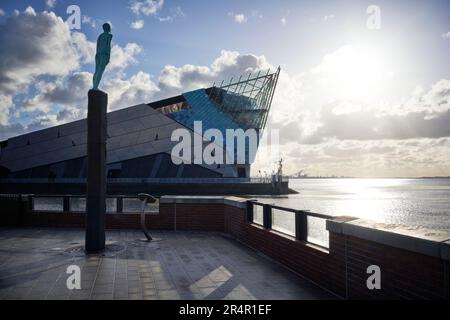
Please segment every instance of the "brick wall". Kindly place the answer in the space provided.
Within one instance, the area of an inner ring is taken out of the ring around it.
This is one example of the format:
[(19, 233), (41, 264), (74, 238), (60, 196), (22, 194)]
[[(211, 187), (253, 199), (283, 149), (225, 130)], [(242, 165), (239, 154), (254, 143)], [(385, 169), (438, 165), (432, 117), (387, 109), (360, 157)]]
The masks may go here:
[[(146, 214), (146, 226), (150, 229), (183, 230), (224, 231), (224, 209), (223, 204), (185, 204), (181, 205), (167, 204), (161, 203), (158, 215)], [(19, 226), (23, 225), (27, 226), (44, 227), (85, 227), (85, 213), (71, 212), (50, 212), (46, 211), (32, 212), (28, 209), (28, 204), (24, 204), (25, 211), (20, 215), (16, 214), (18, 210), (10, 210), (3, 216), (10, 218), (0, 220), (3, 226)], [(106, 213), (106, 229), (140, 229), (140, 213)], [(18, 218), (10, 222), (14, 216), (23, 216), (24, 222), (19, 222)]]
[[(347, 258), (349, 298), (387, 299), (441, 299), (450, 297), (450, 289), (448, 276), (449, 262), (436, 257), (429, 256), (388, 246), (358, 238), (347, 236)], [(366, 270), (369, 265), (378, 265), (381, 270), (381, 290), (368, 290), (366, 286), (366, 280), (368, 276)]]

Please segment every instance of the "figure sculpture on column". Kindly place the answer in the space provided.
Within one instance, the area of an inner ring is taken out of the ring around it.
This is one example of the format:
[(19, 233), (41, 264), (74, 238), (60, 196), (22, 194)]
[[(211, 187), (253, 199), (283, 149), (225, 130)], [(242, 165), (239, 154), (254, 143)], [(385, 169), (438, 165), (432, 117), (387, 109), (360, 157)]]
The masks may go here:
[(104, 71), (110, 60), (111, 46), (112, 35), (111, 33), (111, 27), (108, 23), (104, 23), (103, 28), (104, 32), (98, 37), (97, 42), (97, 47), (95, 59), (96, 66), (95, 71), (93, 78), (93, 89), (97, 90)]

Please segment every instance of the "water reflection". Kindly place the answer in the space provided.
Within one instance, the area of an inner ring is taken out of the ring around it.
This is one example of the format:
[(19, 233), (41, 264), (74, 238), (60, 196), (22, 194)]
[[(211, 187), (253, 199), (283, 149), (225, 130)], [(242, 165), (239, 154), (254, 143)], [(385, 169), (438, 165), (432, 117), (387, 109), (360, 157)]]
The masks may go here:
[(380, 222), (422, 226), (438, 229), (450, 229), (450, 179), (292, 179), (289, 187), (301, 193), (293, 195), (277, 197), (260, 197), (260, 201), (277, 205), (332, 215), (348, 215)]

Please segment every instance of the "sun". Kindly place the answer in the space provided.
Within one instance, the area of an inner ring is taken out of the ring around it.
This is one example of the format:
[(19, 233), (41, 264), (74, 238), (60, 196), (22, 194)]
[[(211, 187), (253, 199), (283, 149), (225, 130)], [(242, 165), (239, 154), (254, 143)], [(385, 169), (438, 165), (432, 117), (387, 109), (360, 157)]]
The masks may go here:
[(389, 85), (395, 75), (388, 50), (379, 47), (364, 45), (345, 45), (334, 52), (325, 56), (321, 64), (311, 71), (319, 76), (319, 82), (327, 86), (328, 93), (337, 98), (351, 100), (369, 100), (382, 97), (384, 91), (389, 90)]

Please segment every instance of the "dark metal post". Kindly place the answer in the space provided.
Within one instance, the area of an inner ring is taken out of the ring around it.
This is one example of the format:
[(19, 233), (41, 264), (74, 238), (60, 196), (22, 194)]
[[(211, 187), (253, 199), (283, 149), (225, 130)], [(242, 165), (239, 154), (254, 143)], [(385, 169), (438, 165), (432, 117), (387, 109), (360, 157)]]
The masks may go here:
[(117, 201), (116, 206), (117, 207), (116, 210), (117, 213), (122, 213), (123, 211), (123, 197), (121, 196), (117, 196), (116, 201)]
[(34, 196), (35, 195), (31, 194), (27, 196), (28, 200), (28, 209), (31, 213), (34, 209)]
[(63, 197), (63, 212), (69, 212), (70, 210), (70, 197), (66, 195), (66, 196)]
[(254, 216), (253, 215), (253, 207), (254, 207), (252, 202), (251, 201), (247, 201), (246, 206), (247, 204), (247, 222), (249, 223), (253, 223)]
[(264, 228), (269, 229), (273, 228), (272, 227), (272, 210), (271, 206), (266, 204), (266, 205), (263, 206), (263, 224)]
[(307, 241), (307, 215), (302, 211), (296, 211), (295, 214), (295, 236), (297, 240), (306, 241)]
[(105, 224), (106, 202), (105, 196), (106, 192), (106, 150), (107, 124), (106, 117), (108, 97), (106, 93), (98, 90), (90, 90), (88, 94), (88, 108), (87, 127), (88, 131), (87, 138), (87, 189), (86, 220), (86, 237), (85, 248), (87, 253), (93, 253), (101, 251), (105, 248)]

